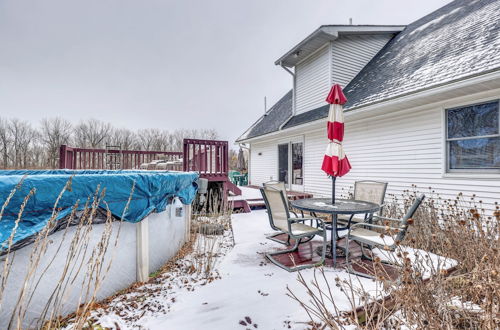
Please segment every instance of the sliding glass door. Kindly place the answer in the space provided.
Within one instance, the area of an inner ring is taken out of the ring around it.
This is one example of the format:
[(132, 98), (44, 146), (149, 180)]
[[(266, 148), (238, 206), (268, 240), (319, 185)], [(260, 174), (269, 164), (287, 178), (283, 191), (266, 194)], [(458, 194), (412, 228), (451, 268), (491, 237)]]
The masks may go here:
[(295, 140), (285, 143), (278, 144), (278, 180), (285, 183), (288, 189), (299, 191), (303, 191), (303, 144), (302, 140)]
[(283, 182), (286, 184), (290, 183), (289, 182), (289, 144), (287, 143), (285, 144), (279, 144), (278, 147), (278, 181)]
[(298, 142), (296, 143), (291, 143), (291, 189), (293, 190), (302, 191), (303, 189), (303, 142)]

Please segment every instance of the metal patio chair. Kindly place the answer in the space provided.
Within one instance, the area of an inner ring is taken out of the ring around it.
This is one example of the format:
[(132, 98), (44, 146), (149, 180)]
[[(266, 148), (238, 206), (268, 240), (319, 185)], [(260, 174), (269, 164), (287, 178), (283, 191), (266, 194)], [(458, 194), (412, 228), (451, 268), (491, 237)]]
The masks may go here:
[(263, 187), (266, 188), (272, 188), (277, 190), (282, 191), (285, 197), (286, 205), (289, 210), (297, 217), (299, 216), (291, 209), (290, 204), (288, 198), (288, 193), (284, 182), (278, 181), (271, 181), (263, 183)]
[[(299, 216), (291, 207), (288, 198), (288, 193), (284, 182), (276, 181), (270, 181), (263, 184), (264, 188), (275, 189), (273, 190), (282, 191), (285, 198), (286, 206), (290, 213), (292, 213), (297, 219)], [(271, 224), (272, 229), (279, 232), (268, 236), (267, 238), (271, 240), (282, 244), (289, 245), (290, 243), (290, 237), (288, 236), (286, 243), (282, 240), (276, 239), (277, 236), (283, 235), (283, 232), (279, 229), (272, 223)], [(301, 210), (301, 216), (303, 219), (304, 215)], [(312, 221), (311, 224), (312, 226)]]
[[(305, 218), (291, 217), (283, 191), (270, 187), (260, 188), (267, 210), (267, 212), (271, 226), (282, 233), (286, 233), (289, 237), (295, 241), (293, 248), (266, 254), (266, 257), (274, 264), (290, 272), (323, 264), (325, 259), (327, 238), (322, 219), (312, 218)], [(316, 235), (323, 236), (322, 253), (320, 261), (311, 264), (292, 267), (288, 267), (278, 261), (274, 257), (280, 255), (286, 254), (297, 251), (300, 244), (310, 241)], [(310, 220), (316, 221), (317, 227), (307, 225), (303, 223)]]
[[(381, 206), (381, 208), (377, 215), (382, 216), (383, 212), (384, 201), (388, 183), (384, 182), (367, 180), (357, 181), (354, 184), (354, 190), (353, 199), (358, 200), (376, 203)], [(337, 220), (337, 224), (342, 226), (341, 230), (343, 229), (345, 230), (349, 228), (352, 223), (356, 223), (369, 221), (372, 219), (368, 219), (368, 215), (353, 215), (349, 216), (343, 215), (339, 215)]]
[[(365, 223), (361, 222), (353, 224), (349, 229), (346, 238), (346, 262), (348, 272), (365, 277), (373, 278), (373, 276), (356, 271), (352, 267), (349, 252), (349, 244), (352, 240), (360, 244), (362, 253), (361, 258), (363, 259), (372, 260), (372, 258), (364, 254), (364, 245), (370, 246), (370, 248), (376, 247), (384, 250), (385, 251), (394, 251), (396, 247), (404, 238), (411, 223), (410, 219), (412, 218), (426, 196), (422, 193), (415, 201), (405, 214), (402, 219), (398, 219), (379, 216), (374, 216), (375, 220), (380, 220), (398, 224), (395, 226), (380, 225), (369, 223)], [(371, 229), (377, 229), (378, 231)]]

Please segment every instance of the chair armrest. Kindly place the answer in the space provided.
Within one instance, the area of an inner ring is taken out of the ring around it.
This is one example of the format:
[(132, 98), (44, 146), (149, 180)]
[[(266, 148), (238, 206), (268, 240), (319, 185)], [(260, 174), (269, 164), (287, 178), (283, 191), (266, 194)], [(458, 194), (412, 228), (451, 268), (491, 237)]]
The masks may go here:
[(400, 219), (392, 218), (380, 216), (375, 216), (377, 215), (373, 216), (373, 219), (376, 220), (385, 220), (398, 222), (402, 222), (404, 220)]
[(401, 231), (402, 229), (397, 227), (393, 227), (378, 225), (368, 223), (362, 222), (364, 223), (357, 223), (351, 226), (350, 227), (348, 233), (349, 235), (351, 231), (351, 230), (355, 228), (356, 227), (366, 226), (371, 228), (375, 228), (387, 230), (394, 230)]

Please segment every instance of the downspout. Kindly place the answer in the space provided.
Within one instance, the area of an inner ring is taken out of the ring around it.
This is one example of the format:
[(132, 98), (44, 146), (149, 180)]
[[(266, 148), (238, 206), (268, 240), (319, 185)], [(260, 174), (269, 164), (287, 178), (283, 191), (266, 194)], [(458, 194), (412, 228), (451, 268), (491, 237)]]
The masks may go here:
[(279, 126), (279, 130), (282, 130), (283, 126), (292, 118), (295, 113), (296, 101), (296, 95), (295, 91), (296, 87), (296, 74), (288, 68), (287, 67), (283, 65), (282, 61), (280, 61), (279, 65), (287, 72), (293, 77), (292, 99), (292, 115)]
[(281, 63), (283, 62), (280, 62), (279, 65), (287, 72), (291, 75), (292, 75), (293, 79), (292, 99), (292, 107), (294, 115), (295, 113), (295, 88), (296, 86), (295, 87), (296, 80), (295, 82), (296, 76), (294, 72), (293, 72), (288, 68)]

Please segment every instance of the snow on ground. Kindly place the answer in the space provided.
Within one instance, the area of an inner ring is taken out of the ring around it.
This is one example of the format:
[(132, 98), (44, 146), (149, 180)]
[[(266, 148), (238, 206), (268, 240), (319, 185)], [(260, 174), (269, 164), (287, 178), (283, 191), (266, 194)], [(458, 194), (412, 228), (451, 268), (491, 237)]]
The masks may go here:
[[(265, 239), (265, 235), (271, 232), (265, 210), (259, 210), (248, 213), (232, 215), (235, 245), (231, 248), (233, 238), (227, 231), (221, 242), (222, 248), (213, 278), (208, 281), (199, 275), (190, 273), (188, 268), (193, 259), (190, 255), (176, 262), (180, 266), (171, 272), (160, 275), (155, 282), (140, 287), (132, 293), (117, 296), (106, 310), (98, 310), (92, 313), (96, 324), (123, 329), (219, 329), (304, 329), (309, 320), (307, 315), (297, 302), (287, 296), (287, 286), (299, 297), (306, 299), (304, 289), (297, 281), (297, 273), (290, 273), (268, 262), (263, 253), (282, 247), (278, 243)], [(350, 304), (340, 289), (331, 285), (337, 306), (344, 310), (351, 310)], [(336, 278), (349, 279), (349, 275), (345, 271), (326, 267), (324, 272), (332, 285)], [(355, 277), (356, 287), (361, 285), (369, 292), (377, 293), (376, 283), (369, 279)], [(311, 269), (300, 271), (305, 280), (310, 282), (315, 272)]]
[(262, 199), (262, 196), (259, 189), (249, 187), (245, 186), (239, 186), (240, 190), (241, 190), (242, 194), (237, 196), (229, 196), (230, 200), (239, 200), (258, 199)]
[[(264, 234), (269, 232), (268, 220), (264, 210), (248, 213), (233, 215), (234, 238), (236, 243), (234, 247), (224, 258), (218, 268), (221, 279), (201, 288), (194, 293), (180, 297), (172, 307), (170, 313), (156, 319), (151, 319), (146, 325), (151, 329), (198, 329), (202, 326), (206, 329), (247, 329), (239, 323), (247, 317), (260, 329), (281, 329), (286, 328), (290, 325), (293, 329), (305, 329), (304, 322), (309, 321), (305, 311), (300, 308), (298, 304), (286, 295), (286, 286), (298, 294), (304, 290), (297, 281), (297, 273), (290, 273), (268, 262), (262, 254), (280, 246), (280, 245), (265, 238)], [(335, 277), (348, 278), (347, 272), (327, 268), (324, 272), (334, 281)], [(338, 292), (338, 304), (348, 309), (349, 305), (342, 293)], [(302, 270), (302, 275), (308, 280), (312, 279), (313, 270)], [(368, 279), (361, 280), (367, 287), (374, 286), (374, 282)]]

